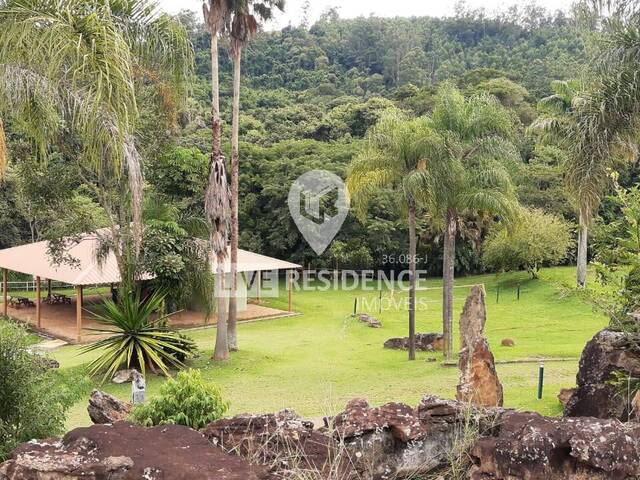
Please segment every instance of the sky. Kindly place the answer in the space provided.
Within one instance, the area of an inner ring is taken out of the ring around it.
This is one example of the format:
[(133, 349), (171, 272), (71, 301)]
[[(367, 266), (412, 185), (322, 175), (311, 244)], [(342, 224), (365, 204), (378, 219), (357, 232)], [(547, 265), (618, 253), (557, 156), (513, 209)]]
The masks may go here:
[[(348, 18), (373, 14), (386, 17), (401, 16), (447, 16), (453, 14), (457, 0), (312, 0), (311, 5), (310, 17), (311, 23), (324, 11), (329, 7), (339, 7), (340, 18)], [(272, 29), (283, 27), (290, 23), (296, 25), (301, 22), (304, 0), (286, 0), (287, 5), (285, 13), (278, 13), (275, 19), (267, 28)], [(512, 4), (520, 4), (531, 3), (531, 0), (466, 0), (466, 5), (471, 8), (477, 8), (484, 7), (489, 13), (501, 10)], [(202, 4), (201, 0), (159, 0), (162, 6), (168, 13), (175, 13), (182, 9), (188, 9), (200, 12)], [(560, 9), (567, 10), (573, 0), (537, 0), (536, 4), (552, 10)]]

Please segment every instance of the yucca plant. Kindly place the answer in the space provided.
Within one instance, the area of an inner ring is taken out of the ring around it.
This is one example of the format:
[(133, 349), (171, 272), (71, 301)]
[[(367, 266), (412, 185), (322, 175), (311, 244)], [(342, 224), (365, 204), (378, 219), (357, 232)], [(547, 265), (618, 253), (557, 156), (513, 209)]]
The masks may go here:
[(180, 335), (166, 326), (169, 315), (158, 314), (154, 319), (154, 314), (160, 311), (166, 294), (158, 292), (143, 300), (139, 293), (124, 295), (118, 303), (108, 299), (93, 315), (104, 328), (89, 328), (94, 334), (109, 336), (81, 349), (81, 353), (105, 350), (102, 354), (89, 364), (89, 372), (92, 376), (103, 373), (103, 380), (111, 377), (121, 368), (138, 368), (144, 376), (147, 366), (155, 373), (159, 371), (168, 376), (170, 367), (180, 368), (184, 367), (183, 360), (193, 355), (196, 349), (194, 342), (188, 338)]

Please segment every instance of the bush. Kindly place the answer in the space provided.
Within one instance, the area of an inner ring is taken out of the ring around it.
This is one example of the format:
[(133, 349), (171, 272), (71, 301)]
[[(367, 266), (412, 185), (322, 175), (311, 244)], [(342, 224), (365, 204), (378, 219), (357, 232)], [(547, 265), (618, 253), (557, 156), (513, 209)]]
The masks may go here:
[(23, 327), (14, 323), (0, 319), (0, 462), (7, 458), (13, 449), (20, 443), (36, 438), (47, 438), (64, 432), (66, 413), (79, 397), (79, 387), (82, 383), (75, 378), (66, 378), (60, 373), (54, 370), (48, 370), (46, 364), (41, 356), (30, 352), (28, 348), (33, 342)]
[(179, 372), (176, 379), (170, 379), (161, 386), (159, 395), (146, 404), (138, 406), (132, 412), (133, 419), (138, 423), (145, 426), (153, 426), (167, 424), (179, 424), (195, 429), (200, 429), (212, 422), (221, 418), (228, 410), (229, 404), (223, 400), (221, 390), (214, 384), (205, 383), (199, 370), (188, 370)]

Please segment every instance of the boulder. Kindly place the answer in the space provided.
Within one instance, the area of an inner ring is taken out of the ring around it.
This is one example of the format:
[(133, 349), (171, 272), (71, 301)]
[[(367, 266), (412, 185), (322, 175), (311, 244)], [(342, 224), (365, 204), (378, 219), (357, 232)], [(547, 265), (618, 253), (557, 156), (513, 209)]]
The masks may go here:
[(494, 357), (490, 350), (488, 342), (484, 336), (484, 327), (486, 320), (485, 295), (483, 287), (476, 284), (472, 289), (465, 303), (460, 319), (461, 350), (458, 363), (460, 375), (456, 398), (460, 401), (485, 406), (503, 406), (503, 390), (496, 371)]
[[(443, 335), (438, 333), (416, 333), (416, 351), (442, 351), (444, 346)], [(409, 344), (409, 337), (398, 337), (396, 338), (392, 338), (384, 342), (384, 348), (408, 350)]]
[(93, 390), (90, 396), (89, 403), (87, 410), (91, 421), (95, 424), (108, 424), (123, 420), (130, 414), (132, 407), (130, 403), (120, 401), (111, 395), (101, 391)]
[(117, 372), (112, 379), (112, 382), (116, 384), (130, 383), (141, 375), (136, 369), (125, 369)]
[(470, 453), (474, 464), (470, 473), (471, 480), (540, 480), (608, 480), (636, 478), (640, 473), (640, 425), (620, 423), (616, 420), (605, 420), (586, 417), (580, 418), (563, 418), (543, 417), (536, 413), (505, 412), (501, 417), (498, 428), (492, 434), (476, 441)]
[(344, 411), (334, 418), (332, 434), (340, 444), (344, 445), (344, 454), (355, 474), (354, 478), (365, 480), (385, 480), (411, 478), (417, 478), (423, 475), (430, 475), (446, 462), (460, 432), (468, 424), (481, 429), (494, 421), (486, 421), (502, 411), (497, 410), (475, 409), (456, 401), (446, 400), (433, 396), (425, 396), (416, 408), (400, 403), (391, 403), (378, 407), (370, 407), (365, 399), (355, 399), (349, 402)]
[(302, 419), (293, 410), (283, 410), (274, 414), (252, 415), (243, 415), (222, 419), (211, 423), (202, 431), (210, 442), (228, 452), (252, 459), (259, 458), (262, 463), (271, 465), (273, 470), (282, 472), (294, 467), (301, 467), (307, 470), (322, 471), (335, 448), (330, 437), (315, 430), (313, 422)]
[(586, 416), (601, 418), (613, 418), (626, 421), (634, 417), (631, 406), (632, 400), (625, 395), (619, 393), (617, 387), (609, 382), (616, 372), (640, 379), (640, 354), (633, 352), (628, 346), (625, 335), (621, 332), (604, 329), (596, 334), (586, 345), (581, 356), (578, 373), (576, 379), (576, 390), (565, 407), (565, 416), (573, 417)]
[(359, 314), (358, 316), (358, 320), (363, 323), (372, 328), (380, 328), (382, 327), (382, 323), (378, 319), (367, 314)]
[(237, 456), (230, 455), (212, 446), (202, 434), (186, 427), (173, 425), (145, 428), (126, 422), (119, 422), (112, 425), (96, 425), (71, 431), (61, 439), (52, 439), (39, 442), (34, 441), (20, 445), (13, 453), (12, 459), (0, 465), (0, 480), (7, 480), (223, 480), (269, 480), (273, 478), (263, 467), (252, 466), (245, 460)]
[(501, 346), (510, 347), (514, 347), (515, 345), (514, 339), (506, 338), (501, 340)]
[(564, 407), (568, 404), (576, 389), (574, 388), (562, 388), (559, 393), (557, 397), (562, 406)]

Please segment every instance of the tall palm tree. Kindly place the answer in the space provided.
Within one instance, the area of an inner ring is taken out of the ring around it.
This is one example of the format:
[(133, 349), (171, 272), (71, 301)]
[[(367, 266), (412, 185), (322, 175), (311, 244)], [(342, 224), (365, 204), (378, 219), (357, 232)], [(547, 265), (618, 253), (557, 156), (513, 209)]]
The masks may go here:
[(445, 147), (437, 144), (441, 140), (431, 131), (427, 118), (409, 119), (399, 112), (392, 110), (384, 114), (377, 123), (367, 133), (365, 147), (354, 159), (349, 169), (346, 187), (358, 213), (363, 214), (369, 201), (381, 188), (392, 188), (398, 193), (403, 208), (407, 210), (409, 233), (409, 360), (415, 360), (415, 283), (417, 238), (416, 233), (416, 220), (418, 203), (424, 179), (428, 174), (428, 165), (426, 159), (430, 158), (432, 152)]
[(239, 133), (240, 99), (241, 67), (242, 52), (245, 47), (258, 31), (260, 21), (266, 21), (272, 18), (274, 9), (284, 10), (285, 0), (227, 0), (229, 9), (232, 13), (232, 17), (229, 31), (230, 39), (230, 52), (233, 63), (233, 93), (232, 116), (232, 130), (231, 145), (232, 149), (231, 166), (231, 243), (230, 247), (231, 263), (231, 284), (229, 301), (228, 324), (228, 340), (230, 350), (234, 351), (238, 350), (237, 335), (237, 273), (239, 230), (238, 212), (239, 176)]
[(519, 160), (519, 153), (509, 139), (513, 132), (513, 124), (510, 114), (494, 97), (484, 94), (465, 98), (453, 85), (445, 84), (439, 89), (435, 107), (428, 120), (430, 130), (441, 139), (434, 144), (442, 147), (430, 157), (429, 175), (423, 176), (423, 184), (419, 198), (432, 218), (442, 227), (444, 242), (443, 267), (443, 319), (444, 353), (447, 359), (451, 359), (453, 352), (453, 296), (455, 253), (455, 240), (462, 217), (487, 213), (509, 217), (515, 215), (517, 202), (510, 174)]
[[(116, 179), (126, 175), (132, 222), (132, 250), (136, 258), (139, 253), (142, 235), (142, 177), (141, 160), (135, 145), (135, 134), (138, 111), (136, 99), (136, 83), (142, 70), (157, 72), (157, 77), (178, 87), (185, 84), (192, 65), (193, 54), (185, 30), (166, 15), (159, 14), (156, 3), (149, 0), (124, 0), (116, 2), (77, 0), (60, 0), (53, 2), (38, 0), (0, 0), (0, 110), (10, 119), (18, 120), (23, 131), (35, 141), (40, 157), (44, 158), (50, 147), (69, 131), (79, 139), (81, 148), (79, 160), (88, 170), (102, 176), (107, 172)], [(123, 278), (128, 269), (124, 264), (124, 253), (115, 251)], [(6, 155), (0, 155), (0, 174), (6, 166)], [(128, 228), (117, 229), (113, 218), (112, 232), (122, 232)]]
[(567, 153), (563, 165), (565, 183), (570, 195), (575, 203), (579, 221), (576, 281), (578, 287), (585, 287), (587, 274), (588, 234), (590, 224), (608, 182), (609, 154), (602, 151), (598, 152), (594, 149), (602, 139), (602, 132), (588, 134), (579, 126), (586, 119), (587, 93), (579, 81), (556, 81), (551, 84), (554, 93), (539, 102), (540, 115), (531, 125), (530, 130), (541, 132), (544, 140), (552, 142), (561, 147)]
[(217, 298), (217, 320), (216, 339), (213, 357), (217, 361), (229, 359), (229, 348), (227, 330), (227, 299), (224, 294), (225, 288), (225, 264), (227, 257), (227, 248), (229, 224), (229, 194), (225, 164), (221, 149), (221, 124), (219, 100), (219, 65), (218, 38), (229, 22), (229, 12), (227, 0), (209, 0), (203, 4), (203, 12), (206, 25), (211, 37), (211, 72), (212, 106), (211, 110), (212, 122), (212, 151), (210, 157), (209, 178), (205, 196), (205, 213), (209, 228), (210, 265), (215, 261), (216, 266), (215, 283), (215, 290)]

